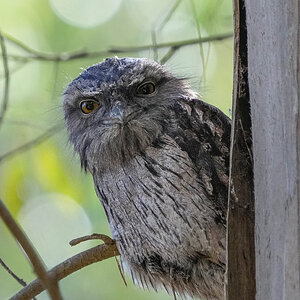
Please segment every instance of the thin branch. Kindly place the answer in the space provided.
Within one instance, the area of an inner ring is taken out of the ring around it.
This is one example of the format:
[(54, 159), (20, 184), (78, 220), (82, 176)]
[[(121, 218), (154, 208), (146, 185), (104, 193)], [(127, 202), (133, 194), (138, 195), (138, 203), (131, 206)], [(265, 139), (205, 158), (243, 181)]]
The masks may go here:
[[(100, 57), (116, 54), (127, 53), (142, 51), (146, 51), (153, 50), (154, 46), (152, 44), (140, 46), (126, 47), (112, 47), (111, 49), (100, 51), (85, 51), (69, 52), (57, 54), (46, 53), (34, 50), (25, 45), (21, 42), (6, 34), (3, 34), (3, 37), (7, 40), (21, 48), (31, 56), (11, 55), (7, 56), (10, 58), (26, 60), (35, 59), (35, 60), (52, 61), (60, 61), (62, 62), (72, 60), (85, 58)], [(191, 39), (182, 41), (159, 43), (155, 45), (156, 50), (157, 49), (173, 47), (180, 49), (179, 48), (191, 45), (198, 44), (215, 41), (220, 41), (225, 39), (232, 38), (232, 33), (224, 33), (226, 34), (215, 35), (199, 39)]]
[(53, 78), (53, 85), (51, 99), (54, 100), (55, 98), (58, 82), (57, 83), (59, 72), (59, 68), (60, 64), (59, 62), (55, 62), (53, 63), (54, 67), (53, 65), (54, 68), (53, 73), (54, 71)]
[(45, 287), (47, 289), (52, 300), (61, 300), (62, 298), (59, 290), (57, 281), (47, 273), (46, 268), (42, 260), (28, 238), (22, 230), (17, 224), (5, 205), (3, 201), (0, 198), (0, 215), (6, 225), (16, 239), (22, 247), (30, 261), (33, 267), (34, 271), (37, 275)]
[[(9, 74), (11, 78), (11, 75), (22, 69), (28, 62), (27, 60), (25, 61), (23, 61), (19, 60), (21, 61), (16, 61), (16, 64), (12, 67), (9, 68)], [(5, 79), (5, 74), (0, 74), (0, 79)], [(7, 58), (9, 58), (9, 55), (7, 55)]]
[(55, 125), (34, 139), (12, 150), (7, 152), (0, 156), (0, 163), (1, 163), (5, 160), (7, 160), (13, 157), (30, 149), (37, 145), (42, 143), (61, 130), (62, 130), (63, 126), (61, 125)]
[(89, 235), (88, 235), (71, 240), (69, 243), (72, 246), (74, 246), (82, 242), (90, 240), (99, 239), (103, 241), (106, 245), (111, 245), (115, 244), (115, 241), (108, 236), (103, 234), (93, 233), (95, 234)]
[(0, 257), (0, 263), (3, 267), (17, 282), (23, 286), (26, 286), (27, 284), (24, 280), (16, 275), (4, 262)]
[(163, 19), (161, 23), (158, 27), (158, 30), (164, 29), (163, 28), (167, 23), (170, 19), (177, 8), (181, 2), (183, 0), (176, 0), (169, 10), (166, 15)]
[[(202, 38), (201, 33), (200, 23), (199, 23), (198, 19), (195, 5), (194, 0), (190, 0), (190, 4), (192, 9), (194, 20), (196, 24), (197, 34), (198, 38), (200, 39)], [(205, 61), (204, 52), (202, 44), (199, 44), (200, 58), (201, 56), (202, 66), (203, 71), (202, 74), (203, 80), (205, 83), (206, 79), (206, 66)]]
[[(0, 257), (0, 263), (7, 272), (20, 284), (24, 287), (28, 284), (21, 278), (16, 275), (4, 262)], [(33, 297), (32, 299), (35, 300), (37, 299)]]
[[(102, 244), (82, 252), (66, 260), (48, 271), (48, 276), (54, 278), (59, 281), (73, 273), (91, 264), (102, 261), (115, 256), (119, 253), (115, 243), (111, 244)], [(35, 296), (39, 294), (45, 289), (39, 279), (36, 279), (30, 283), (16, 294), (9, 299), (11, 300), (28, 300)]]
[[(165, 25), (166, 25), (181, 2), (183, 0), (175, 0), (171, 7), (164, 18), (163, 18), (161, 22), (157, 21), (156, 23), (155, 21), (155, 25), (152, 30), (152, 41), (153, 43), (155, 40), (154, 46), (155, 44), (154, 53), (154, 60), (156, 61), (158, 60), (157, 41), (156, 36), (157, 38), (157, 32), (163, 29)], [(160, 63), (163, 64), (165, 63), (174, 55), (178, 48), (172, 46), (164, 56), (160, 59)]]
[(24, 43), (20, 41), (14, 37), (6, 33), (2, 33), (1, 35), (8, 41), (12, 43), (17, 46), (24, 51), (31, 54), (39, 56), (39, 51), (37, 51), (28, 46)]
[[(94, 233), (94, 234), (81, 237), (72, 240), (68, 243), (72, 246), (74, 246), (82, 242), (90, 240), (99, 239), (103, 241), (106, 245), (114, 245), (115, 243), (115, 241), (108, 236), (103, 234)], [(116, 263), (122, 279), (126, 287), (127, 287), (127, 283), (121, 267), (119, 262), (116, 256), (115, 257)], [(119, 254), (118, 250), (114, 255), (119, 255)]]
[(21, 121), (17, 120), (13, 120), (9, 118), (6, 118), (6, 119), (5, 123), (10, 125), (13, 126), (22, 126), (31, 128), (36, 130), (43, 131), (47, 128), (43, 128), (43, 126), (39, 127), (35, 126), (37, 125), (32, 122), (30, 122), (19, 120)]
[(115, 260), (117, 264), (118, 269), (124, 284), (126, 287), (128, 286), (126, 280), (122, 269), (117, 257), (115, 255)]
[(154, 28), (151, 32), (151, 36), (153, 47), (154, 60), (157, 61), (158, 61), (158, 55), (157, 40), (155, 29)]
[(2, 54), (2, 58), (4, 71), (4, 77), (5, 79), (3, 97), (2, 104), (2, 108), (0, 112), (0, 127), (2, 123), (6, 112), (8, 103), (9, 95), (9, 84), (10, 78), (9, 73), (8, 60), (5, 43), (4, 38), (1, 32), (0, 33), (0, 45)]
[(173, 47), (171, 47), (167, 53), (161, 58), (160, 62), (161, 64), (165, 64), (170, 58), (171, 60), (171, 57), (175, 54), (178, 49), (179, 48)]

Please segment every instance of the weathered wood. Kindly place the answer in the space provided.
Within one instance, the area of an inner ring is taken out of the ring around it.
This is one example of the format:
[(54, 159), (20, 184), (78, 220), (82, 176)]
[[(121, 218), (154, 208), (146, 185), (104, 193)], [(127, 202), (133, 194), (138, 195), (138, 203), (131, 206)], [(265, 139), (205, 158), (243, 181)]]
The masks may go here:
[(234, 70), (233, 111), (233, 125), (231, 152), (230, 175), (235, 191), (235, 195), (231, 194), (229, 197), (228, 216), (227, 245), (227, 252), (228, 260), (226, 296), (228, 300), (255, 300), (255, 261), (254, 238), (254, 215), (253, 166), (251, 128), (250, 105), (249, 101), (248, 78), (247, 41), (246, 12), (243, 0), (234, 0), (234, 7), (235, 25)]
[(252, 117), (254, 161), (255, 196), (255, 227), (257, 300), (276, 299), (300, 300), (300, 164), (300, 121), (299, 106), (300, 68), (299, 57), (300, 53), (299, 38), (299, 1), (269, 0), (246, 0), (248, 39), (248, 57), (249, 67), (248, 72)]

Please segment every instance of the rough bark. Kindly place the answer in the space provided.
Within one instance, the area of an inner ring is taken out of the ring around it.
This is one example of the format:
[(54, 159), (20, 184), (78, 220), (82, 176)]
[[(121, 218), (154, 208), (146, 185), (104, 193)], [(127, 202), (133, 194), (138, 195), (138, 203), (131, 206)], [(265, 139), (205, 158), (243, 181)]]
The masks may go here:
[(234, 25), (235, 29), (234, 38), (234, 79), (233, 102), (233, 122), (231, 152), (230, 173), (231, 181), (234, 187), (234, 193), (230, 193), (229, 197), (228, 214), (227, 247), (227, 253), (228, 261), (226, 295), (227, 299), (234, 300), (255, 300), (255, 262), (254, 239), (254, 204), (253, 181), (253, 166), (252, 149), (251, 126), (250, 108), (248, 82), (247, 34), (246, 19), (246, 13), (243, 0), (234, 0)]
[(300, 299), (300, 265), (299, 261), (300, 249), (299, 223), (300, 217), (300, 148), (299, 144), (300, 128), (299, 103), (299, 71), (300, 67), (299, 58), (300, 49), (299, 44), (299, 1), (267, 0), (246, 0), (248, 39), (249, 85), (253, 129), (255, 197), (255, 227), (257, 300), (264, 299)]

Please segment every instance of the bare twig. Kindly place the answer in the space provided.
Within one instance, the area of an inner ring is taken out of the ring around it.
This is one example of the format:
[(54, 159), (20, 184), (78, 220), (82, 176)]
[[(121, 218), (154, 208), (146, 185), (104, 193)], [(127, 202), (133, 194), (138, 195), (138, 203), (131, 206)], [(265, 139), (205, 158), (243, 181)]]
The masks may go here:
[[(214, 35), (212, 36), (199, 39), (198, 38), (181, 41), (171, 42), (160, 43), (156, 44), (156, 47), (160, 49), (163, 48), (174, 47), (178, 47), (178, 48), (196, 44), (210, 42), (215, 41), (219, 41), (233, 37), (233, 33), (224, 33), (226, 34)], [(134, 47), (116, 47), (109, 50), (106, 52), (110, 53), (114, 52), (115, 53), (120, 53), (133, 52), (147, 50), (154, 48), (153, 47), (152, 43), (151, 45), (138, 46)]]
[[(156, 31), (161, 31), (171, 18), (173, 14), (174, 13), (181, 2), (183, 0), (175, 0), (172, 2), (174, 2), (171, 6), (169, 10), (161, 22), (155, 22), (159, 25), (154, 26), (153, 32), (156, 34)], [(160, 59), (160, 63), (163, 64), (165, 64), (176, 52), (179, 48), (176, 46), (171, 46), (170, 48), (164, 56)]]
[(63, 126), (61, 125), (56, 125), (47, 130), (36, 138), (14, 149), (7, 152), (0, 156), (0, 163), (17, 155), (18, 154), (22, 153), (32, 148), (37, 145), (42, 143), (61, 130), (62, 130)]
[(39, 56), (39, 52), (33, 49), (17, 39), (10, 35), (6, 33), (2, 33), (1, 35), (6, 39), (26, 52), (35, 55)]
[[(93, 233), (95, 234), (89, 235), (88, 235), (71, 240), (69, 243), (72, 246), (74, 246), (82, 242), (90, 240), (99, 239), (103, 241), (106, 245), (111, 245), (115, 244), (115, 241), (108, 236), (103, 234)], [(116, 254), (117, 255), (119, 255), (118, 251)]]
[[(154, 46), (154, 60), (157, 61), (158, 59), (157, 37), (157, 33), (162, 30), (167, 23), (170, 19), (175, 11), (182, 0), (175, 0), (173, 4), (171, 6), (169, 10), (162, 20), (163, 21), (157, 20), (154, 25), (151, 32), (152, 40), (152, 42)], [(175, 53), (177, 51), (177, 47), (171, 47), (168, 51), (160, 61), (161, 65), (167, 62)]]
[[(83, 268), (89, 265), (115, 256), (119, 253), (115, 243), (111, 244), (105, 244), (99, 245), (87, 250), (80, 253), (66, 260), (60, 264), (48, 271), (48, 275), (53, 278), (56, 278), (58, 281)], [(38, 278), (30, 283), (20, 291), (16, 294), (9, 299), (11, 300), (28, 300), (35, 296), (39, 294), (45, 289)]]
[(166, 15), (161, 22), (157, 29), (160, 30), (164, 28), (164, 27), (170, 19), (175, 11), (176, 11), (177, 7), (178, 7), (182, 0), (175, 0), (173, 4), (170, 8)]
[(157, 41), (155, 29), (154, 28), (151, 32), (151, 37), (153, 46), (154, 60), (157, 61), (158, 61), (158, 56)]
[[(190, 4), (192, 9), (194, 19), (196, 24), (197, 34), (198, 38), (200, 39), (202, 38), (201, 33), (200, 23), (199, 23), (198, 19), (195, 5), (194, 0), (190, 0)], [(202, 74), (203, 80), (206, 81), (206, 66), (204, 54), (203, 48), (202, 44), (199, 44), (200, 58), (201, 56), (202, 66), (203, 71)]]
[[(72, 246), (74, 246), (82, 242), (90, 240), (98, 239), (102, 240), (105, 244), (106, 245), (115, 245), (115, 241), (108, 236), (103, 234), (94, 233), (94, 234), (81, 237), (72, 240), (68, 243)], [(116, 252), (114, 254), (117, 266), (122, 279), (126, 287), (127, 287), (127, 283), (121, 267), (119, 262), (116, 256), (120, 254), (116, 248)]]
[(21, 278), (18, 277), (4, 262), (0, 257), (0, 263), (3, 267), (17, 282), (23, 286), (26, 286), (27, 285), (25, 281)]
[[(29, 62), (27, 61), (16, 61), (15, 65), (14, 66), (9, 68), (9, 73), (10, 77), (15, 73), (24, 67)], [(5, 79), (5, 74), (0, 74), (0, 79)], [(7, 59), (9, 56), (10, 55), (7, 55)]]
[[(20, 284), (25, 287), (27, 284), (24, 280), (16, 275), (4, 262), (0, 257), (0, 263), (7, 272)], [(36, 300), (36, 298), (34, 297), (31, 299)]]
[(117, 264), (118, 269), (122, 279), (126, 287), (127, 287), (127, 283), (125, 277), (123, 273), (123, 271), (117, 257), (115, 255), (115, 260)]
[[(125, 47), (113, 47), (109, 49), (101, 51), (82, 51), (63, 53), (56, 54), (46, 53), (34, 50), (30, 48), (21, 42), (15, 39), (7, 34), (3, 34), (3, 36), (6, 40), (11, 42), (21, 48), (31, 56), (11, 55), (7, 57), (24, 60), (36, 59), (34, 60), (53, 61), (61, 61), (61, 62), (78, 59), (87, 58), (98, 57), (116, 54), (125, 53), (130, 53), (140, 51), (146, 51), (151, 50), (154, 48), (153, 44), (145, 45), (141, 46)], [(155, 45), (155, 49), (174, 47), (178, 49), (182, 47), (209, 42), (215, 41), (219, 41), (230, 38), (232, 37), (232, 33), (224, 33), (226, 34), (215, 35), (199, 39), (191, 39), (183, 41), (159, 43)]]
[(161, 64), (165, 64), (176, 52), (178, 48), (174, 47), (171, 47), (167, 53), (161, 58), (160, 62)]
[(51, 98), (53, 101), (55, 98), (58, 82), (57, 83), (59, 72), (59, 68), (60, 64), (59, 62), (55, 62), (53, 63), (54, 71), (53, 69), (54, 74), (53, 79), (53, 86)]
[(8, 60), (4, 38), (1, 32), (0, 33), (0, 45), (2, 54), (2, 58), (4, 71), (4, 77), (5, 79), (3, 97), (2, 104), (2, 108), (0, 112), (0, 127), (2, 123), (7, 109), (9, 94), (9, 82), (10, 78), (9, 73)]
[(39, 130), (43, 132), (46, 128), (43, 128), (43, 126), (37, 127), (35, 123), (34, 125), (34, 122), (30, 122), (19, 120), (15, 120), (8, 118), (6, 118), (6, 124), (7, 124), (15, 126), (21, 126), (28, 127), (34, 129)]
[[(105, 244), (106, 245), (114, 245), (115, 243), (115, 241), (108, 236), (103, 234), (93, 233), (95, 234), (80, 237), (72, 240), (68, 243), (72, 246), (74, 246), (82, 242), (90, 240), (98, 239), (102, 240)], [(116, 256), (119, 255), (118, 249), (114, 254), (118, 269), (120, 273), (122, 279), (126, 287), (127, 287), (127, 283), (121, 267), (119, 262)]]
[(42, 260), (31, 243), (28, 238), (22, 230), (17, 224), (5, 205), (3, 201), (0, 198), (0, 215), (6, 225), (16, 239), (22, 247), (30, 261), (33, 267), (34, 271), (37, 275), (45, 287), (47, 289), (52, 300), (61, 300), (62, 298), (59, 291), (58, 284), (55, 277), (50, 276), (47, 272), (44, 264)]

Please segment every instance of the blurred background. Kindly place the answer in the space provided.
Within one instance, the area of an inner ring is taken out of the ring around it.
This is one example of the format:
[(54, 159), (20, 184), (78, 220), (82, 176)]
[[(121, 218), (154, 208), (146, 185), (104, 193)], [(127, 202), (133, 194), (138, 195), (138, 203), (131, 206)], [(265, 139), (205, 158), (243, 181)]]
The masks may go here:
[[(148, 57), (165, 63), (173, 73), (187, 78), (194, 90), (198, 92), (205, 101), (218, 107), (230, 116), (232, 86), (233, 50), (233, 40), (227, 36), (232, 32), (232, 0), (25, 0), (0, 0), (0, 30), (4, 38), (1, 47), (2, 54), (0, 60), (0, 111), (3, 111), (5, 99), (5, 84), (9, 83), (7, 108), (0, 124), (0, 196), (26, 232), (49, 268), (77, 253), (93, 246), (99, 242), (87, 242), (71, 248), (68, 243), (71, 239), (96, 232), (110, 234), (104, 211), (94, 191), (91, 176), (81, 171), (79, 161), (68, 142), (66, 131), (63, 127), (63, 117), (61, 103), (61, 94), (68, 83), (80, 73), (81, 69), (114, 55), (122, 56)], [(144, 291), (132, 285), (131, 280), (127, 277), (128, 288), (124, 285), (114, 259), (110, 259), (85, 268), (61, 281), (60, 286), (65, 299), (103, 299), (107, 300), (124, 299), (174, 299), (164, 292)], [(14, 239), (0, 220), (0, 257), (13, 271), (28, 283), (35, 278), (31, 267)], [(22, 287), (0, 266), (0, 299), (8, 299)], [(211, 41), (199, 45), (194, 40), (208, 37)], [(45, 291), (36, 299), (48, 299)], [(180, 45), (173, 51), (172, 45)], [(215, 37), (219, 37), (220, 41), (214, 41)]]

